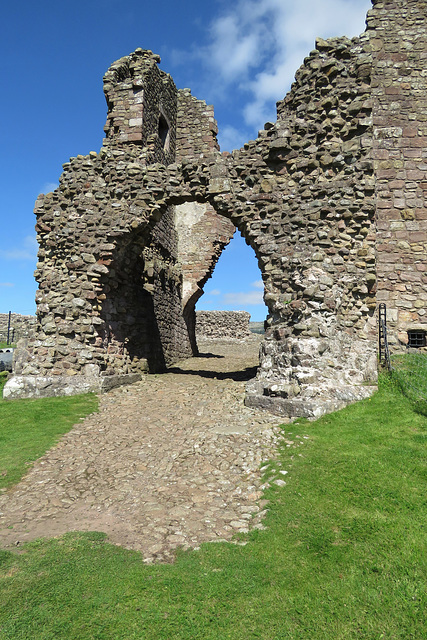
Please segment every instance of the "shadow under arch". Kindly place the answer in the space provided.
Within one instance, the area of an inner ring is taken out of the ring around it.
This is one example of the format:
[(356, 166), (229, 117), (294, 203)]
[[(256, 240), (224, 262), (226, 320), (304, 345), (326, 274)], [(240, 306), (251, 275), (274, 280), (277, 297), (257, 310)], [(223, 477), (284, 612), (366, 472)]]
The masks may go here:
[(154, 288), (152, 282), (150, 266), (147, 262), (146, 249), (151, 234), (144, 227), (124, 234), (115, 239), (115, 247), (109, 259), (113, 268), (102, 279), (102, 286), (105, 299), (102, 304), (100, 316), (104, 323), (99, 332), (106, 362), (107, 375), (110, 361), (126, 360), (133, 370), (141, 370), (160, 371), (165, 369), (166, 363), (161, 336), (155, 312)]
[[(167, 372), (193, 376), (196, 375), (204, 378), (222, 380), (242, 381), (246, 382), (253, 379), (256, 375), (257, 369), (259, 367), (247, 367), (233, 371), (207, 370), (201, 369), (185, 369), (178, 367), (170, 367)], [(206, 358), (206, 354), (204, 354), (200, 357)], [(212, 357), (216, 357), (213, 354)]]

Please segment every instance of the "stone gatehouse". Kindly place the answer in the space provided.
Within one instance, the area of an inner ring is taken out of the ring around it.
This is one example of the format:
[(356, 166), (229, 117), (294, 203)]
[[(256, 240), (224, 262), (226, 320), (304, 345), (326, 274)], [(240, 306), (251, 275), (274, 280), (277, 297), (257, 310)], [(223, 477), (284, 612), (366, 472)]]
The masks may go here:
[(248, 385), (246, 402), (285, 415), (318, 415), (371, 393), (376, 374), (376, 309), (379, 302), (387, 302), (390, 343), (395, 350), (405, 347), (409, 331), (427, 332), (427, 205), (427, 0), (375, 0), (367, 16), (367, 29), (360, 37), (320, 39), (304, 61), (287, 96), (277, 104), (277, 122), (267, 123), (257, 138), (231, 153), (220, 153), (216, 139), (217, 128), (212, 108), (194, 97), (188, 89), (178, 90), (170, 76), (159, 68), (160, 57), (141, 48), (114, 63), (103, 78), (108, 110), (104, 142), (100, 152), (69, 159), (55, 192), (39, 196), (35, 207), (39, 248), (37, 271), (37, 330), (35, 336), (19, 345), (14, 377), (6, 384), (5, 397), (38, 396), (103, 389), (135, 380), (145, 371), (160, 371), (178, 359), (198, 352), (195, 334), (195, 306), (223, 248), (237, 227), (255, 252), (265, 286), (265, 301), (269, 311), (257, 378)]

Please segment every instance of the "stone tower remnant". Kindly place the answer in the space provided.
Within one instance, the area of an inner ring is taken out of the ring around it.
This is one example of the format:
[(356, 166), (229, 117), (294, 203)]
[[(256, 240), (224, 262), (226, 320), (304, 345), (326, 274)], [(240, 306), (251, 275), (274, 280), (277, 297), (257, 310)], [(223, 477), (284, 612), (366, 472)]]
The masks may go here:
[(374, 0), (367, 17), (367, 29), (360, 37), (320, 39), (304, 61), (287, 96), (277, 104), (277, 123), (267, 123), (257, 139), (230, 153), (220, 153), (216, 139), (217, 130), (212, 108), (193, 97), (188, 89), (177, 90), (170, 76), (159, 69), (159, 57), (142, 48), (114, 63), (103, 78), (108, 110), (104, 144), (100, 152), (74, 158), (65, 164), (58, 189), (36, 200), (39, 249), (36, 336), (19, 345), (14, 377), (6, 384), (5, 397), (40, 396), (103, 389), (137, 379), (145, 371), (160, 371), (178, 359), (197, 352), (194, 307), (220, 254), (237, 227), (255, 252), (262, 275), (269, 314), (257, 378), (248, 384), (246, 402), (286, 416), (315, 416), (371, 394), (376, 374), (376, 306), (387, 301), (390, 345), (397, 351), (406, 345), (409, 331), (427, 332), (427, 150), (427, 5), (425, 0)]

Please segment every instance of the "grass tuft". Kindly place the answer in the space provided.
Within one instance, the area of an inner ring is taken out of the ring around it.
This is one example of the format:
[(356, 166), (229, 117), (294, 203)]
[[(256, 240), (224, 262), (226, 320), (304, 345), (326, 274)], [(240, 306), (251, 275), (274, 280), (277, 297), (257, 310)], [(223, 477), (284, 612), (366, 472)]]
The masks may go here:
[(7, 380), (8, 376), (8, 372), (3, 372), (0, 372), (0, 403), (2, 400), (2, 394), (3, 388)]
[(403, 394), (410, 400), (415, 410), (427, 417), (427, 354), (423, 353), (409, 353), (407, 354), (394, 356), (392, 363), (393, 368), (391, 374), (393, 378)]

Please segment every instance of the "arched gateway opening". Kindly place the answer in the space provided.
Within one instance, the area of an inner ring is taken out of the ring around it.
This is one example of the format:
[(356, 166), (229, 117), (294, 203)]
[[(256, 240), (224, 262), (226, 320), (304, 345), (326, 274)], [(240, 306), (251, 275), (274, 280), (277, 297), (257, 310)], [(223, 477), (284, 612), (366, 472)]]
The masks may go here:
[(211, 277), (204, 287), (204, 294), (199, 300), (196, 306), (196, 311), (245, 311), (250, 314), (251, 322), (262, 325), (266, 319), (268, 311), (263, 301), (264, 285), (261, 272), (254, 252), (237, 230), (230, 242), (223, 250)]
[[(148, 224), (142, 224), (115, 232), (101, 259), (96, 263), (103, 272), (95, 275), (96, 287), (100, 291), (96, 297), (102, 300), (99, 310), (99, 325), (91, 341), (97, 345), (100, 357), (98, 364), (101, 375), (122, 376), (134, 375), (143, 372), (162, 372), (182, 358), (198, 354), (196, 331), (196, 305), (223, 251), (235, 233), (235, 227), (229, 219), (217, 214), (211, 204), (192, 201), (162, 207)], [(262, 283), (260, 272), (257, 268), (253, 277)], [(262, 294), (258, 287), (257, 298)]]

